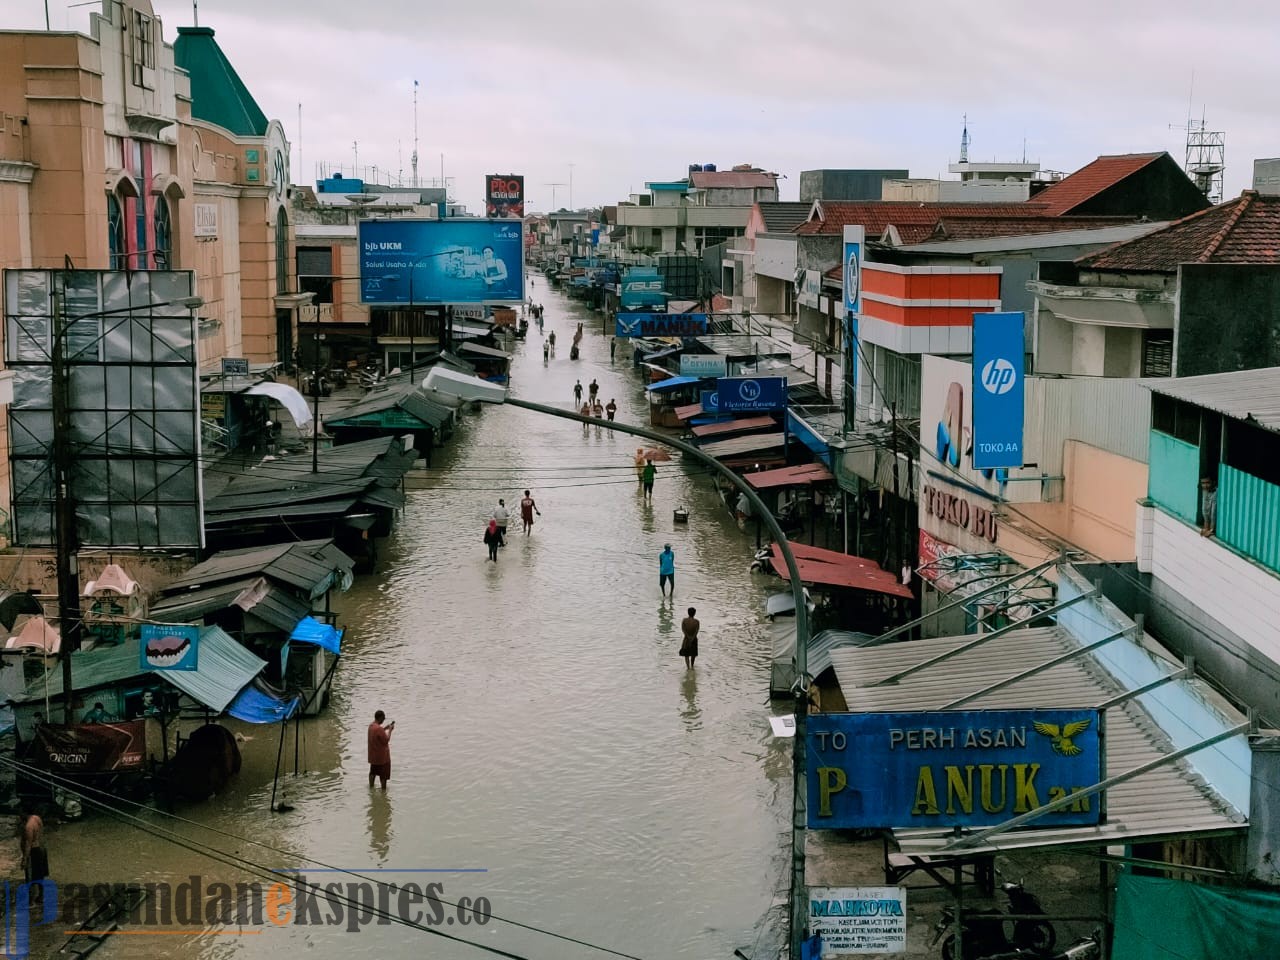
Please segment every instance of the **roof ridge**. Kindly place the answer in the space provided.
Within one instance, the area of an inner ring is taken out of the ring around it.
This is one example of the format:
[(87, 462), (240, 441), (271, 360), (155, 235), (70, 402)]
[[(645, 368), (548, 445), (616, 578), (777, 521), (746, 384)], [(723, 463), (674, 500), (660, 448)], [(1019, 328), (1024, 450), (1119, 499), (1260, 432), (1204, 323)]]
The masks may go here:
[(1118, 241), (1110, 245), (1077, 258), (1073, 263), (1080, 264), (1087, 260), (1101, 258), (1119, 248), (1131, 243), (1144, 242), (1168, 232), (1200, 217), (1221, 212), (1227, 204), (1221, 204), (1203, 209), (1171, 222), (1162, 227), (1140, 236)]
[(1227, 217), (1226, 221), (1212, 238), (1195, 262), (1208, 263), (1247, 210), (1256, 194), (1251, 195), (1246, 190), (1236, 202), (1236, 209)]

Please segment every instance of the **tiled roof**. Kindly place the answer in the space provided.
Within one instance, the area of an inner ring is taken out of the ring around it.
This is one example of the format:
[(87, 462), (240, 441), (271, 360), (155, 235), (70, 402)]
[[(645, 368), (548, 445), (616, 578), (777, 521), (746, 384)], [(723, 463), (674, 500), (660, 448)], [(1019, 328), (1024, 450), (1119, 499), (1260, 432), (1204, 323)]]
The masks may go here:
[(910, 201), (816, 201), (813, 218), (793, 230), (798, 235), (840, 235), (844, 225), (864, 225), (869, 238), (880, 237), (889, 225), (897, 226), (900, 236), (904, 228), (924, 227), (930, 230), (942, 217), (1028, 217), (1045, 215), (1043, 208), (1035, 202), (990, 203), (950, 202), (933, 203)]
[(1239, 198), (1191, 215), (1166, 227), (1135, 239), (1119, 243), (1080, 258), (1075, 262), (1085, 269), (1173, 273), (1181, 263), (1243, 263), (1280, 264), (1280, 196), (1261, 195), (1254, 191), (1244, 191)]
[(1028, 235), (1116, 226), (1134, 222), (1134, 217), (1104, 216), (1071, 217), (1041, 216), (1003, 217), (942, 217), (935, 224), (927, 240), (934, 241), (963, 240)]
[(762, 172), (732, 171), (694, 171), (689, 176), (691, 186), (696, 189), (718, 188), (723, 189), (740, 189), (773, 188), (776, 184), (775, 176)]
[(175, 64), (190, 74), (191, 96), (191, 112), (193, 117), (219, 126), (237, 136), (265, 136), (269, 121), (215, 40), (213, 29), (206, 27), (179, 27), (174, 47)]
[(1122, 181), (1166, 154), (1162, 152), (1101, 156), (1074, 173), (1041, 191), (1032, 198), (1031, 202), (1043, 205), (1048, 216), (1056, 216), (1064, 214), (1105, 190)]
[(806, 221), (813, 204), (808, 201), (796, 202), (757, 202), (764, 224), (765, 232), (791, 232), (798, 226)]

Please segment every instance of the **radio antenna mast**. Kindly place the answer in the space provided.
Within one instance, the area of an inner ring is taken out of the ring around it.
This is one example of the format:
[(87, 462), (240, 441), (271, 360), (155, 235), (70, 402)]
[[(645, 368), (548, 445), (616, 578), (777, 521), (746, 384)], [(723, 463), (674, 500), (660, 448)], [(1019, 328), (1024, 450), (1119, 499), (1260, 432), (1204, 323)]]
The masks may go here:
[(417, 102), (419, 82), (415, 79), (413, 94), (414, 147), (411, 156), (411, 162), (413, 181), (413, 185), (416, 189), (418, 185), (418, 125)]

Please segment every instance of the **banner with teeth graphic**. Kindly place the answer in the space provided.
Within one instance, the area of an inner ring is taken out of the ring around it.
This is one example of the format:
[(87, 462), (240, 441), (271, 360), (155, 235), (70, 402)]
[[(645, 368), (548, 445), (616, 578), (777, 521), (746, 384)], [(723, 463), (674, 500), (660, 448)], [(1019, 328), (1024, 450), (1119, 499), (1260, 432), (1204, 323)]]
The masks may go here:
[(142, 630), (141, 665), (144, 670), (197, 670), (199, 628), (195, 626), (167, 625), (143, 625)]

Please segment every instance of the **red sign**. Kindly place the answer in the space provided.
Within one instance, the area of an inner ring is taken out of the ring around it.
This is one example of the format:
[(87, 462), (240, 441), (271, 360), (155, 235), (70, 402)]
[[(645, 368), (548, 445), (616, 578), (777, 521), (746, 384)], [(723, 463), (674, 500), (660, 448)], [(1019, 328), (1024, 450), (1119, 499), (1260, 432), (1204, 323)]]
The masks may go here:
[(491, 175), (486, 178), (486, 217), (524, 217), (524, 178), (520, 175)]
[(63, 773), (97, 773), (140, 769), (144, 765), (146, 720), (63, 726), (45, 724), (36, 728), (31, 756), (38, 767)]

